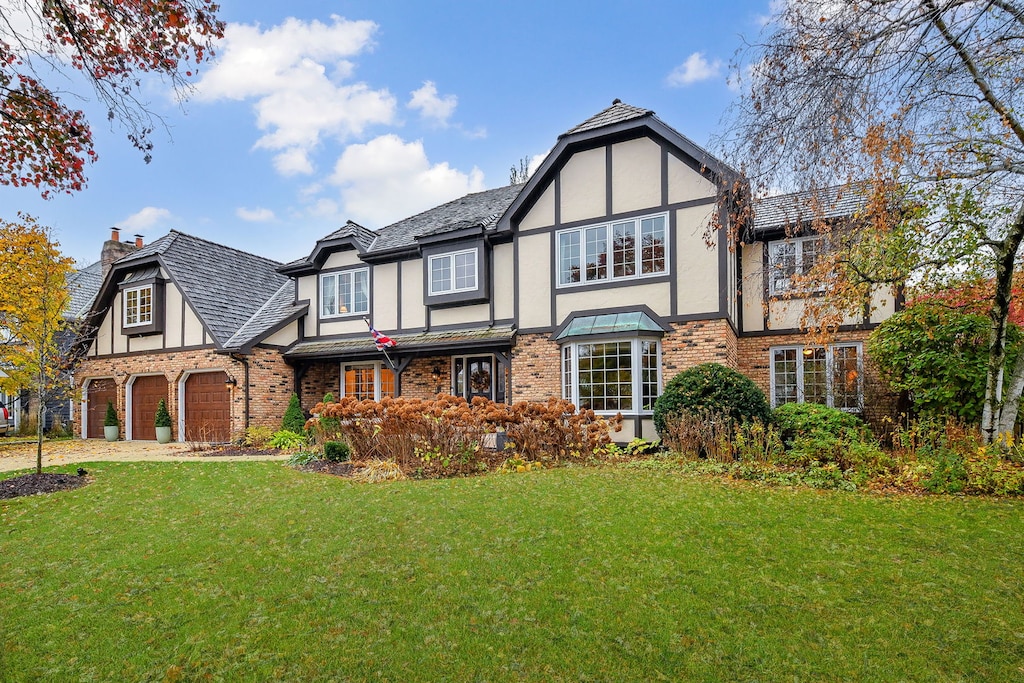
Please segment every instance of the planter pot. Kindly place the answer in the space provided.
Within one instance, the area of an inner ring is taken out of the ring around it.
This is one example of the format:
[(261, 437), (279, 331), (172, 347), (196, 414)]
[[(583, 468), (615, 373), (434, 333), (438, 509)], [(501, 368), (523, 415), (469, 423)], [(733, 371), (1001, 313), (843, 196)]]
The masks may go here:
[(114, 426), (104, 426), (104, 434), (107, 441), (113, 442), (118, 440), (119, 436), (120, 427), (116, 425)]
[(169, 443), (171, 440), (171, 433), (172, 429), (170, 426), (164, 427), (159, 426), (155, 428), (156, 434), (156, 439), (158, 443), (163, 444)]

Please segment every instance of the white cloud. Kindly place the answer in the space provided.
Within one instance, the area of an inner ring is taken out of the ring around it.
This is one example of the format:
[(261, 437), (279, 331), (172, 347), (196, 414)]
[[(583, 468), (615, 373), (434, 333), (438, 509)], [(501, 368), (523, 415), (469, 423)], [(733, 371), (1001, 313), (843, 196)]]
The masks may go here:
[(722, 63), (719, 59), (708, 63), (702, 52), (695, 52), (690, 55), (683, 64), (676, 67), (668, 76), (666, 80), (671, 87), (684, 87), (702, 81), (718, 77), (722, 70)]
[(457, 104), (457, 97), (453, 95), (447, 95), (439, 97), (435, 83), (431, 81), (425, 81), (422, 87), (412, 92), (411, 97), (406, 106), (411, 109), (418, 110), (421, 117), (441, 127), (448, 127), (449, 119), (455, 111)]
[(369, 21), (351, 21), (332, 14), (331, 24), (289, 18), (279, 25), (263, 30), (259, 25), (229, 24), (218, 48), (218, 61), (197, 83), (196, 98), (200, 100), (253, 100), (257, 126), (264, 133), (255, 146), (281, 152), (275, 159), (275, 166), (281, 174), (310, 173), (314, 170), (307, 154), (326, 137), (346, 140), (363, 134), (369, 126), (393, 123), (397, 106), (395, 98), (385, 89), (374, 89), (362, 82), (349, 82), (355, 70), (352, 58), (372, 48), (372, 37), (378, 25)]
[(484, 189), (482, 172), (476, 166), (467, 174), (451, 167), (446, 163), (430, 164), (421, 141), (406, 142), (394, 134), (388, 134), (373, 139), (364, 144), (354, 144), (346, 148), (336, 164), (331, 182), (340, 187), (341, 195), (347, 217), (368, 227), (377, 228), (466, 194)]
[(249, 222), (267, 222), (275, 220), (276, 216), (272, 210), (262, 207), (258, 207), (251, 209), (243, 207), (238, 207), (235, 212), (238, 217), (243, 220)]
[(278, 173), (284, 176), (290, 176), (302, 174), (307, 175), (313, 173), (314, 169), (307, 150), (297, 147), (296, 148), (288, 149), (275, 156), (274, 161), (274, 166)]
[(172, 217), (171, 212), (167, 209), (148, 206), (117, 223), (118, 227), (126, 230), (135, 231), (142, 231), (151, 228)]

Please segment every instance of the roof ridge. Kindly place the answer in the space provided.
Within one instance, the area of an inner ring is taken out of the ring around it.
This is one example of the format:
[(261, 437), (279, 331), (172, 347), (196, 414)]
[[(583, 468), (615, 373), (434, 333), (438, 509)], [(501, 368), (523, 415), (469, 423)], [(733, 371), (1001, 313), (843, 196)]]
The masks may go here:
[(378, 235), (387, 229), (426, 214), (430, 213), (464, 199), (513, 187), (522, 187), (525, 183), (516, 184), (510, 183), (505, 185), (464, 194), (450, 200), (426, 209), (410, 216), (407, 216), (380, 228), (372, 232)]

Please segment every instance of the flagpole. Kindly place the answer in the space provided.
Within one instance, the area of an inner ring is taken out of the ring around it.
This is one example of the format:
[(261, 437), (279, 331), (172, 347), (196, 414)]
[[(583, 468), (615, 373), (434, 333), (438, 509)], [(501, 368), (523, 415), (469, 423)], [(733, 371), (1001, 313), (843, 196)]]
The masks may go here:
[[(393, 371), (397, 370), (396, 366), (388, 354), (386, 346), (378, 346), (379, 350), (384, 354), (390, 367)], [(373, 328), (368, 317), (363, 316), (363, 320), (367, 325), (369, 330), (372, 332)]]

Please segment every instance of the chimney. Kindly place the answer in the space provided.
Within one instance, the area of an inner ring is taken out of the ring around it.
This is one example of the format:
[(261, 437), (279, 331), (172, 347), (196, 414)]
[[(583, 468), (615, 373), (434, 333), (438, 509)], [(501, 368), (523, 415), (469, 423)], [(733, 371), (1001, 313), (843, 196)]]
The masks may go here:
[(137, 235), (135, 243), (125, 242), (119, 241), (120, 233), (118, 228), (112, 226), (111, 231), (111, 239), (107, 240), (103, 245), (100, 258), (103, 278), (105, 278), (114, 262), (135, 251), (142, 246), (142, 237)]

